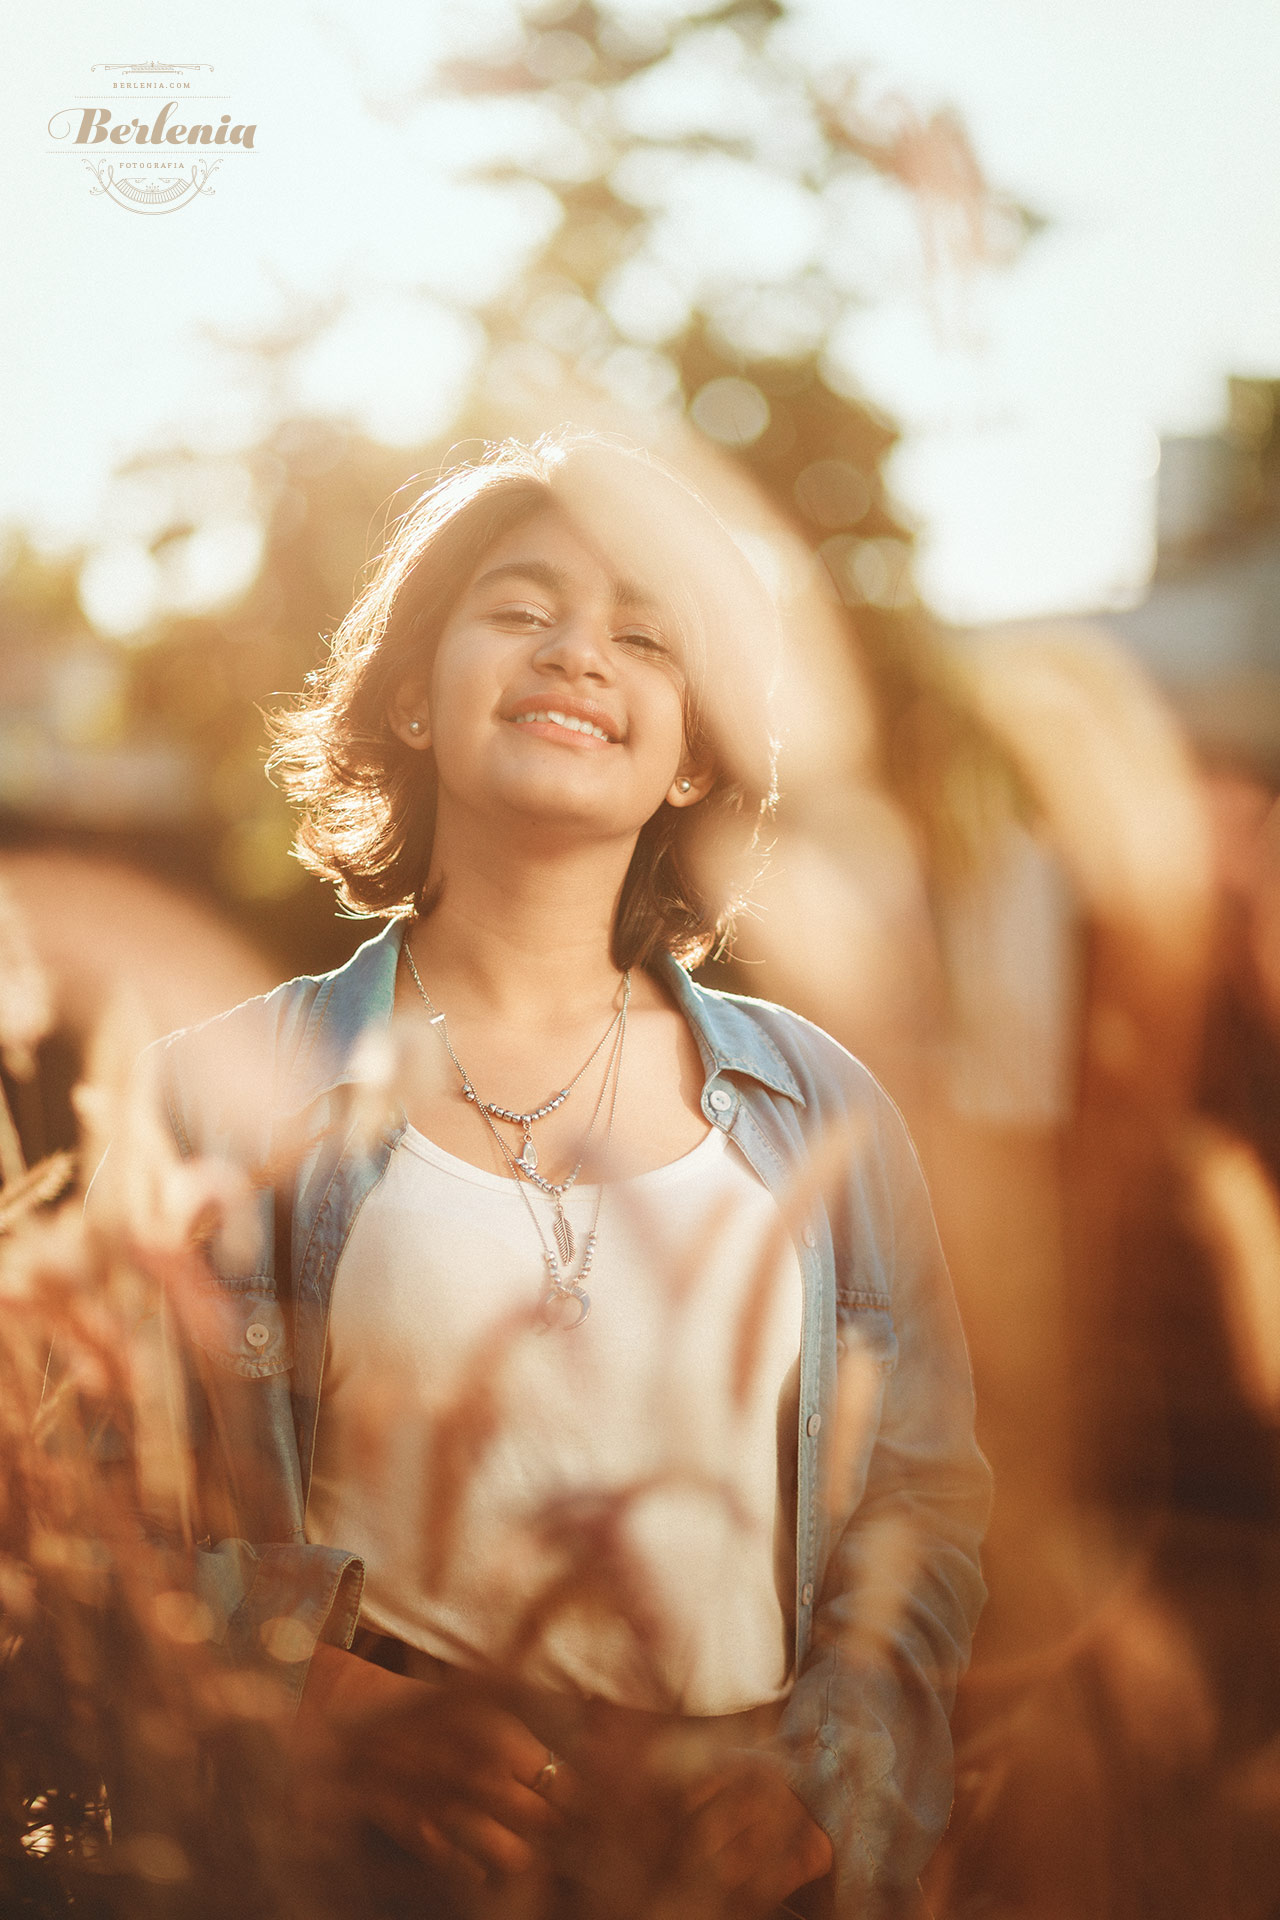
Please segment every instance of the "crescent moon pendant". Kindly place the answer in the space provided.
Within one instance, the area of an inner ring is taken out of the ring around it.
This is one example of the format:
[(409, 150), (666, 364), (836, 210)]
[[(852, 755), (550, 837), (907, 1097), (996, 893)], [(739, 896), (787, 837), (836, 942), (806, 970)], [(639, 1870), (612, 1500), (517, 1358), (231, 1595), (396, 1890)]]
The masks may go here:
[[(553, 1285), (544, 1296), (540, 1308), (544, 1330), (572, 1331), (582, 1324), (590, 1311), (591, 1303), (589, 1294), (576, 1283)], [(577, 1317), (569, 1321), (560, 1317), (561, 1311), (569, 1303), (577, 1304)]]

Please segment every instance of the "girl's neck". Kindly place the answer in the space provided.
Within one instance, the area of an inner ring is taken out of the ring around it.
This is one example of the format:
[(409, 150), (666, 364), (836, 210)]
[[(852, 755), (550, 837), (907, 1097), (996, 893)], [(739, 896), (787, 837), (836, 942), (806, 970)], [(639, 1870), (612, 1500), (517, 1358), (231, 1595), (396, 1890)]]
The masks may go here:
[(612, 1005), (620, 986), (611, 951), (611, 929), (630, 854), (629, 847), (606, 842), (575, 846), (454, 849), (437, 841), (426, 897), (439, 888), (438, 903), (410, 932), (412, 953), (436, 1000), (461, 1015), (487, 1015), (498, 1021), (561, 1023), (580, 1012)]

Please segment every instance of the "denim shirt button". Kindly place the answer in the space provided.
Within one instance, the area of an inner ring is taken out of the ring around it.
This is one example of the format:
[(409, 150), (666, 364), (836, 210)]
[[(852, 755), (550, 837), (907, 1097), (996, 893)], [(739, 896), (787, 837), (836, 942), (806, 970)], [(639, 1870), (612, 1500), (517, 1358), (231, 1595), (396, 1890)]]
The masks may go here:
[(710, 1093), (709, 1102), (712, 1109), (718, 1113), (725, 1113), (729, 1111), (733, 1103), (731, 1094), (723, 1089), (717, 1088)]
[(252, 1348), (259, 1349), (265, 1346), (270, 1338), (270, 1333), (268, 1328), (260, 1322), (254, 1322), (247, 1327), (244, 1336), (247, 1344)]
[(802, 1606), (807, 1607), (811, 1606), (814, 1598), (814, 1588), (812, 1582), (806, 1582), (802, 1588), (800, 1597)]
[(820, 1413), (815, 1411), (808, 1418), (806, 1425), (806, 1432), (811, 1437), (817, 1436), (822, 1424)]

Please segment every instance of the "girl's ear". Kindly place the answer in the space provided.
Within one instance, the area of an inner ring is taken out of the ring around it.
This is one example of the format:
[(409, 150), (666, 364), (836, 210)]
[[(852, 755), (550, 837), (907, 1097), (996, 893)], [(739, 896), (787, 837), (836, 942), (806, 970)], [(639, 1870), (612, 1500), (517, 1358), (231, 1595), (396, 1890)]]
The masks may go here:
[(716, 776), (714, 767), (682, 764), (666, 795), (667, 804), (673, 807), (683, 808), (695, 805), (704, 798), (714, 784)]
[(407, 745), (415, 750), (430, 748), (431, 741), (426, 689), (419, 683), (410, 681), (403, 684), (390, 701), (387, 711), (387, 718), (393, 732)]

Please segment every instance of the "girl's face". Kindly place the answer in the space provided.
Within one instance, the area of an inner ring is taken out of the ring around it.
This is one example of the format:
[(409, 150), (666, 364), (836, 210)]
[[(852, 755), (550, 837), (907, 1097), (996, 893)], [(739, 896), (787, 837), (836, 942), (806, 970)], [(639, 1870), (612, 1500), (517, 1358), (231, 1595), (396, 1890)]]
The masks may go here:
[(684, 679), (675, 642), (638, 588), (616, 578), (603, 559), (560, 513), (548, 507), (519, 524), (487, 550), (444, 626), (427, 679), (405, 683), (392, 707), (392, 723), (407, 745), (434, 750), (442, 819), (451, 801), (465, 811), (606, 838), (634, 836), (665, 800), (676, 807), (695, 803), (712, 784), (711, 771), (690, 764), (684, 740)]

